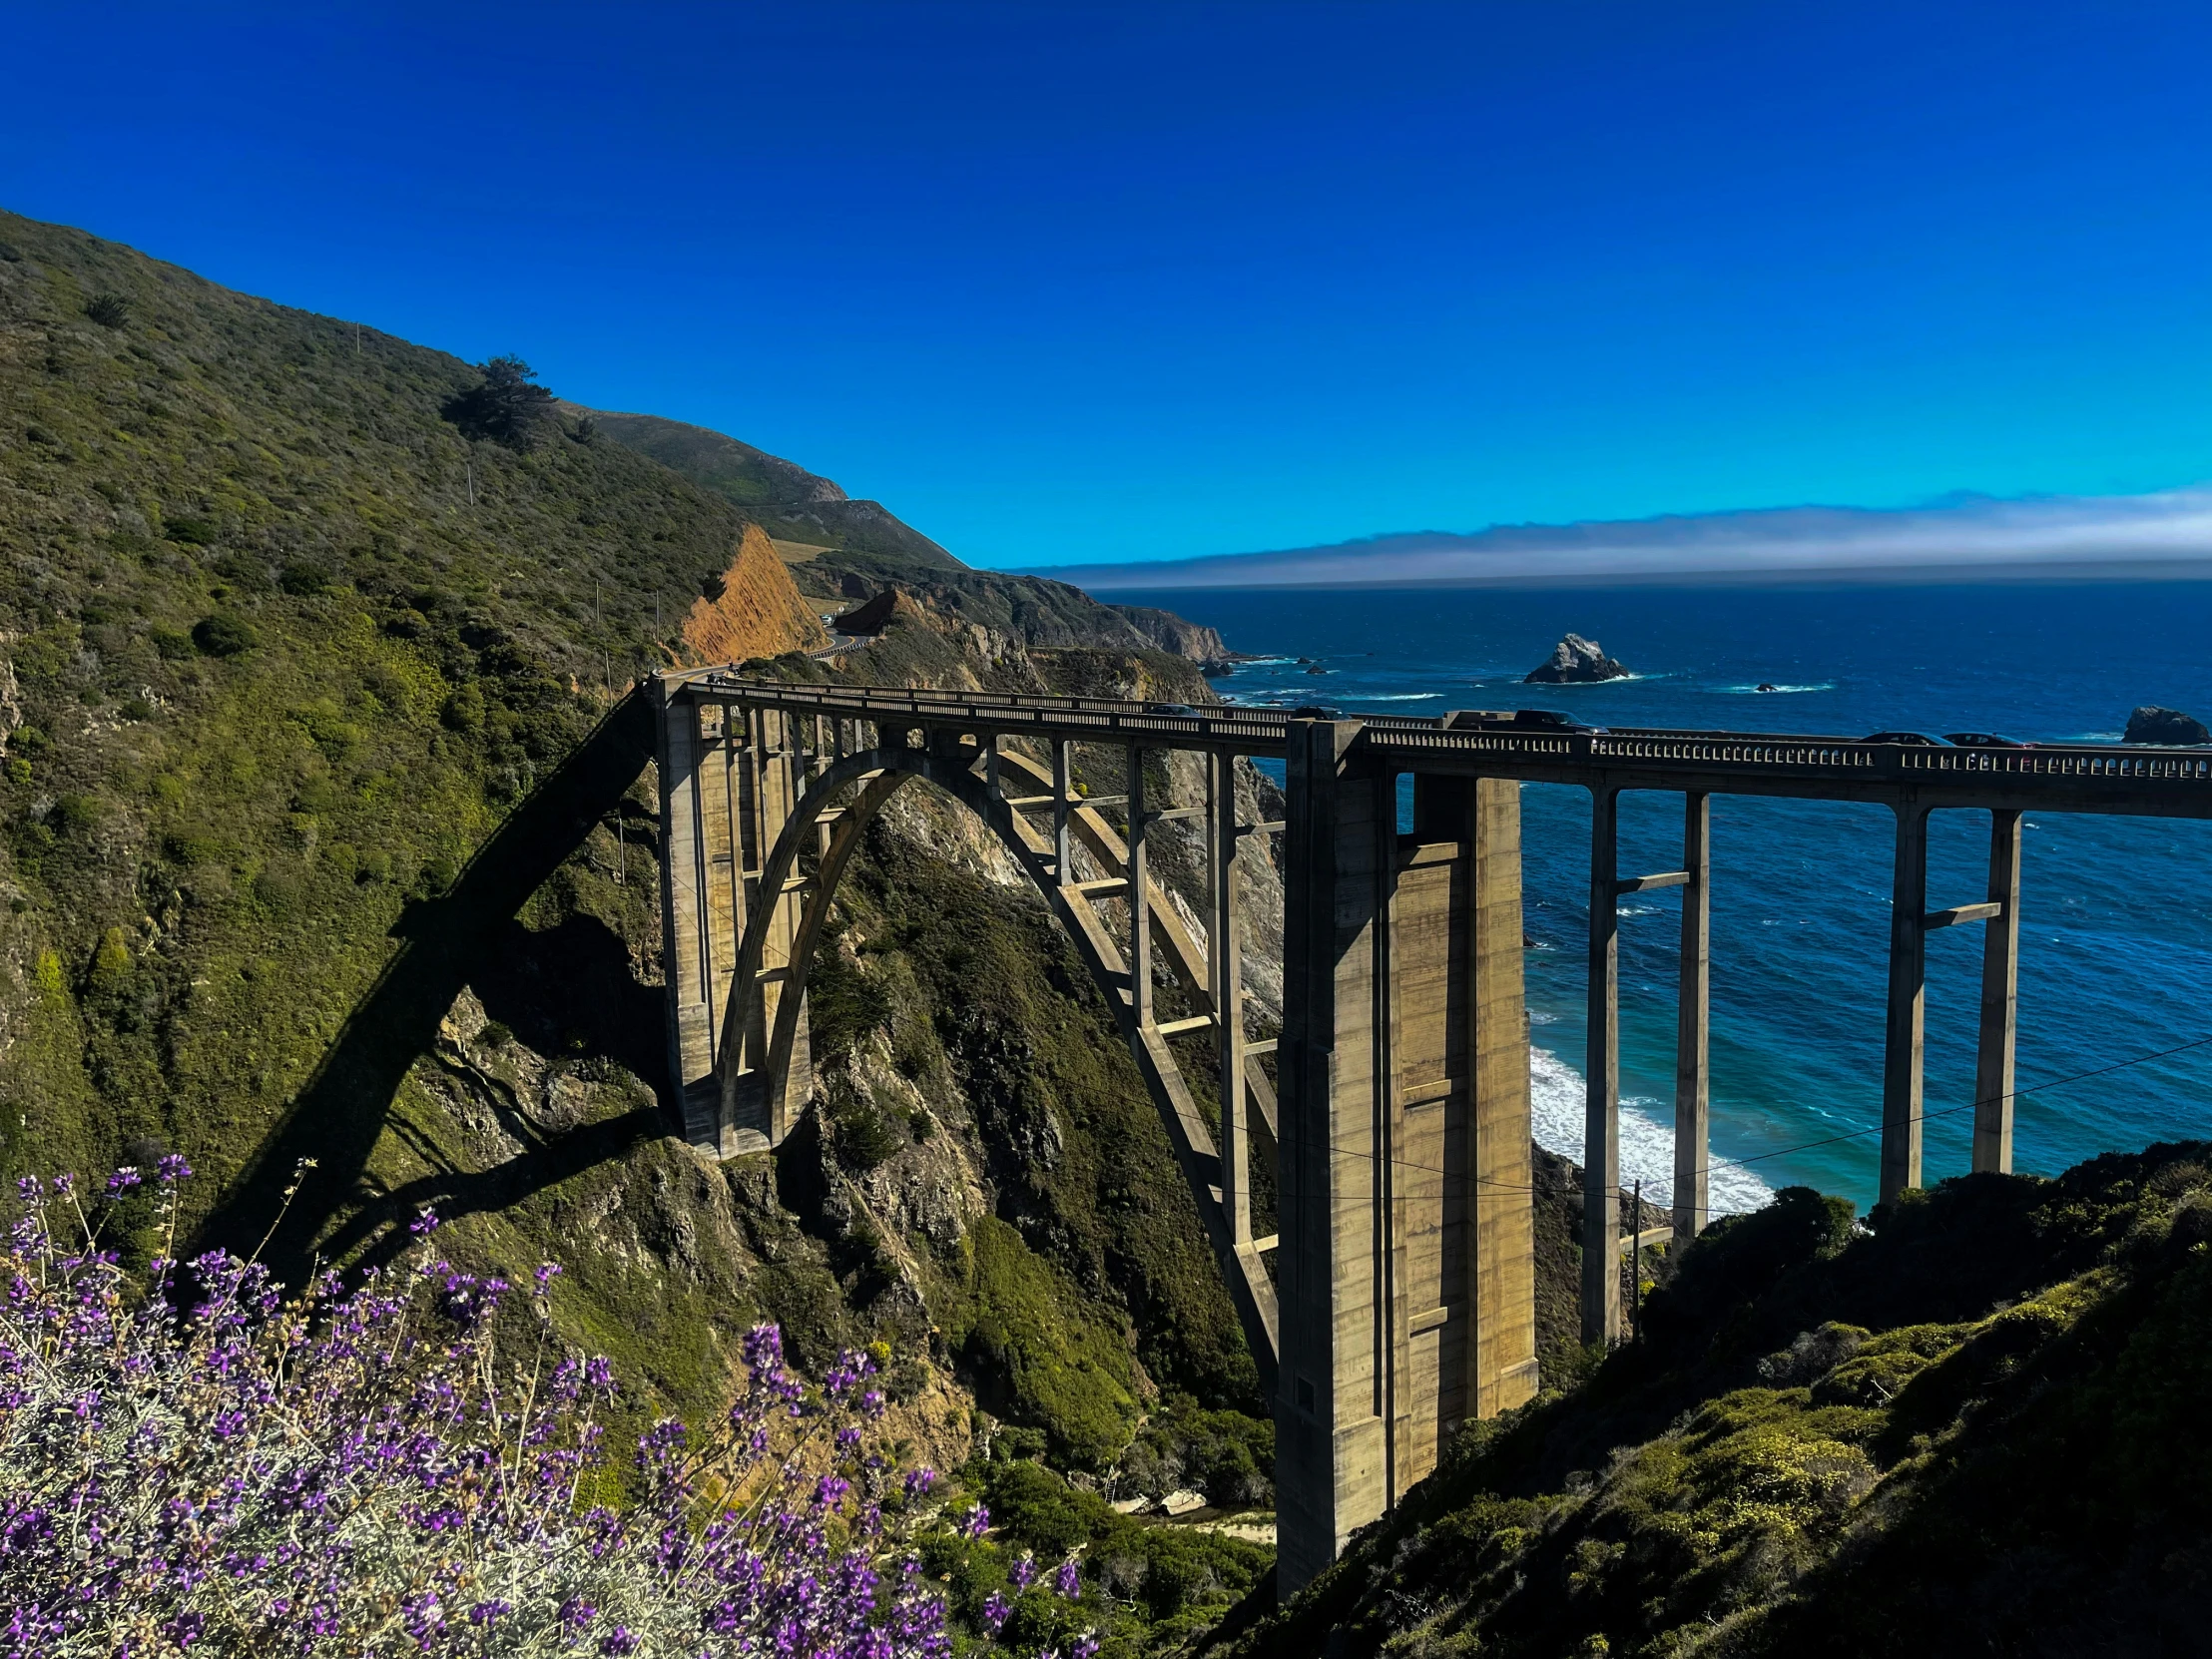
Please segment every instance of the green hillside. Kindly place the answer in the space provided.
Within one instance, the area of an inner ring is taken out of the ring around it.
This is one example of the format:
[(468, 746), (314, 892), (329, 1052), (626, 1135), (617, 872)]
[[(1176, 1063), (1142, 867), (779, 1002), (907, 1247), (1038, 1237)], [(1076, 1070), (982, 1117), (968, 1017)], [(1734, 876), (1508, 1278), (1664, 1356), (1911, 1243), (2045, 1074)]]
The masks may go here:
[(1856, 1229), (1845, 1202), (1790, 1188), (1766, 1212), (1722, 1222), (1686, 1251), (1649, 1303), (1643, 1344), (1617, 1353), (1581, 1387), (1464, 1433), (1443, 1466), (1288, 1610), (1227, 1643), (1240, 1659), (1367, 1654), (1820, 1656), (2159, 1654), (2199, 1651), (2212, 1599), (2212, 1439), (2201, 1419), (2212, 1389), (2212, 1144), (2100, 1157), (2055, 1180), (1974, 1175), (1914, 1196)]
[(652, 458), (734, 504), (778, 538), (832, 550), (834, 569), (887, 579), (924, 571), (957, 571), (966, 568), (937, 544), (900, 522), (874, 501), (852, 501), (835, 483), (720, 432), (653, 415), (596, 411), (567, 405), (576, 418), (587, 418), (612, 439)]
[[(276, 1223), (300, 1159), (312, 1159), (271, 1248), (295, 1273), (313, 1252), (373, 1260), (422, 1203), (458, 1220), (454, 1246), (513, 1271), (558, 1254), (563, 1318), (663, 1401), (714, 1409), (742, 1327), (765, 1314), (787, 1321), (803, 1356), (879, 1336), (901, 1345), (918, 1442), (955, 1462), (968, 1453), (973, 1388), (1073, 1458), (1111, 1457), (1163, 1382), (1250, 1406), (1250, 1370), (1162, 1133), (1093, 993), (1054, 956), (1056, 941), (956, 858), (925, 858), (886, 828), (872, 849), (946, 904), (977, 904), (976, 929), (1007, 962), (1001, 1006), (892, 943), (854, 972), (929, 988), (873, 994), (848, 1046), (888, 1033), (926, 1062), (939, 1139), (856, 1143), (846, 1131), (720, 1167), (671, 1139), (664, 1105), (655, 812), (648, 727), (622, 687), (673, 648), (680, 615), (730, 556), (749, 511), (565, 411), (442, 353), (241, 294), (81, 233), (0, 216), (0, 1164), (9, 1175), (184, 1152), (198, 1170), (202, 1235), (250, 1245)], [(1086, 646), (996, 660), (969, 654), (955, 620), (916, 627), (855, 658), (854, 674), (1205, 693), (1193, 669), (1169, 657)], [(1063, 1079), (1041, 1111), (1064, 1142), (1105, 1135), (1115, 1148), (1012, 1183), (1004, 1120), (968, 1091), (1023, 1086), (992, 1071), (987, 1032), (1026, 1019), (1040, 1023), (1027, 1063)], [(852, 1182), (937, 1181), (942, 1156), (985, 1210), (914, 1246), (852, 1213)], [(1113, 1364), (1060, 1367), (1067, 1309)], [(1146, 1226), (1099, 1216), (1106, 1190), (1148, 1210)], [(1156, 1379), (1131, 1360), (1140, 1312)]]

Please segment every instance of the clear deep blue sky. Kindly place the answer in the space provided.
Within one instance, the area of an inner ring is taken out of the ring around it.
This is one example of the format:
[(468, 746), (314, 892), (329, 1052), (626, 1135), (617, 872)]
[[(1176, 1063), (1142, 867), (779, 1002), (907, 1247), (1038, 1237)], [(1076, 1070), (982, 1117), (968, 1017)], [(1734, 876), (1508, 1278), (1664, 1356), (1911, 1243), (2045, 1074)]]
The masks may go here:
[(1385, 531), (1793, 503), (1903, 504), (1946, 492), (2126, 492), (2212, 478), (2212, 7), (2196, 4), (1663, 3), (629, 7), (34, 6), (3, 0), (0, 206), (116, 238), (235, 285), (477, 357), (517, 351), (567, 397), (713, 424), (873, 495), (977, 564), (1179, 556), (1309, 544)]

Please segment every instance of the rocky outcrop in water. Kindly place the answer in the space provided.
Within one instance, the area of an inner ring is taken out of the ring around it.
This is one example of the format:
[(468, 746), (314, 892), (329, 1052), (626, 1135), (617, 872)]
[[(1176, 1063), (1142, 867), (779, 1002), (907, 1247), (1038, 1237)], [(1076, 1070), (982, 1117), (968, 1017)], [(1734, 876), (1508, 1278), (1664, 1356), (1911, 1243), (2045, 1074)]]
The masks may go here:
[(1605, 656), (1599, 644), (1568, 632), (1554, 649), (1551, 658), (1524, 677), (1524, 684), (1592, 683), (1627, 677), (1629, 672), (1618, 660)]
[(2158, 706), (2141, 706), (2131, 712), (2122, 741), (2132, 745), (2187, 746), (2212, 743), (2212, 733), (2203, 722), (2179, 711)]

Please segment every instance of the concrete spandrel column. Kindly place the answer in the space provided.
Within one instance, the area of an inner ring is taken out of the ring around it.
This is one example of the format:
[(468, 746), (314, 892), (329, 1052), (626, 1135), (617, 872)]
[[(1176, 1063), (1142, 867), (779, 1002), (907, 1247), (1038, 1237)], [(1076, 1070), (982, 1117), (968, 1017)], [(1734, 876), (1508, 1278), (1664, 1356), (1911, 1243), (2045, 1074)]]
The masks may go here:
[(1246, 1049), (1243, 1012), (1243, 982), (1236, 868), (1239, 835), (1233, 755), (1210, 754), (1208, 764), (1210, 899), (1207, 936), (1211, 991), (1216, 1021), (1223, 1204), (1234, 1242), (1242, 1244), (1252, 1239), (1249, 1120), (1246, 1095)]
[(1593, 805), (1590, 871), (1585, 1131), (1583, 1181), (1584, 1204), (1581, 1271), (1582, 1339), (1585, 1344), (1609, 1344), (1619, 1337), (1622, 1301), (1617, 1219), (1620, 1172), (1618, 1100), (1618, 943), (1617, 846), (1618, 791), (1608, 783), (1592, 786)]
[(1992, 811), (1987, 899), (2002, 908), (1984, 923), (1983, 965), (1979, 1020), (1971, 1169), (1976, 1172), (2010, 1173), (2012, 1165), (2014, 1066), (2017, 1012), (2017, 973), (2022, 814), (2017, 811)]
[(1070, 859), (1070, 797), (1072, 787), (1068, 739), (1056, 738), (1052, 741), (1054, 879), (1060, 885), (1068, 885), (1072, 878)]
[(1922, 1183), (1923, 1145), (1923, 1072), (1925, 1033), (1926, 885), (1929, 809), (1910, 794), (1896, 803), (1897, 825), (1885, 1047), (1884, 1102), (1879, 1195), (1884, 1204)]
[(1132, 1017), (1140, 1028), (1153, 1023), (1153, 991), (1151, 979), (1151, 929), (1147, 849), (1148, 816), (1141, 751), (1133, 746), (1126, 751), (1128, 776), (1127, 801), (1128, 824), (1126, 876), (1131, 935), (1129, 963)]
[(1672, 1227), (1678, 1239), (1694, 1237), (1709, 1220), (1709, 1187), (1710, 798), (1700, 791), (1685, 795), (1684, 865), (1688, 879), (1683, 890), (1678, 997), (1678, 1034)]

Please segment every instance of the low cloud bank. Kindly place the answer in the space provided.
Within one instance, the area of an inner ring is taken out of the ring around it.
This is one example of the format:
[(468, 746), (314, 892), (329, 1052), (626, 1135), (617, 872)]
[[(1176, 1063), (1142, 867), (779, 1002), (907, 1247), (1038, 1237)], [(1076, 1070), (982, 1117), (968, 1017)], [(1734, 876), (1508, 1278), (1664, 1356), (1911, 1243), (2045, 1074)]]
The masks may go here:
[(1469, 534), (1425, 532), (1386, 535), (1331, 546), (1184, 560), (1038, 569), (1086, 588), (1432, 585), (1588, 580), (1777, 578), (1854, 575), (1884, 578), (2189, 573), (2192, 564), (2212, 573), (2212, 484), (2127, 497), (1957, 498), (1914, 509), (1788, 508), (1553, 526), (1500, 526)]

